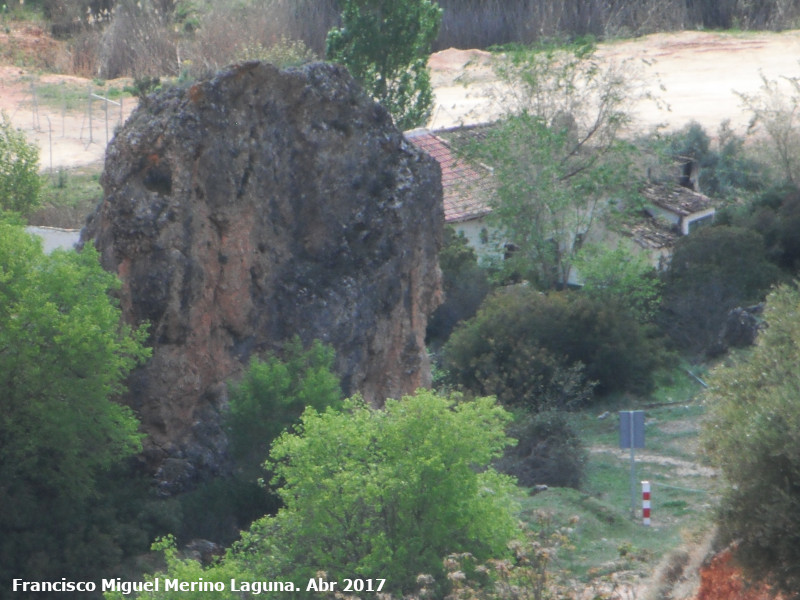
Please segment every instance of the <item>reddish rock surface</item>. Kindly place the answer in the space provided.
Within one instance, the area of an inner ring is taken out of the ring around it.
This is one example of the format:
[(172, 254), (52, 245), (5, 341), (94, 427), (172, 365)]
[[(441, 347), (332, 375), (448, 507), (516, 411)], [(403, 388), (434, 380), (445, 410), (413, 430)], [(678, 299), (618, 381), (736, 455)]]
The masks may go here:
[(119, 274), (122, 281), (121, 302), (125, 318), (133, 324), (149, 322), (154, 357), (131, 376), (127, 402), (138, 412), (148, 436), (146, 455), (168, 492), (179, 490), (200, 474), (224, 469), (225, 442), (219, 422), (226, 400), (226, 383), (254, 353), (281, 349), (281, 343), (297, 333), (307, 343), (318, 338), (334, 347), (346, 394), (359, 392), (376, 405), (429, 383), (430, 373), (423, 341), (428, 316), (441, 300), (438, 259), (443, 221), (439, 166), (405, 139), (384, 110), (364, 96), (343, 68), (319, 64), (282, 72), (266, 64), (244, 63), (185, 89), (173, 89), (144, 101), (109, 146), (103, 177), (104, 199), (82, 235), (99, 247), (104, 267)]
[(781, 600), (781, 596), (772, 594), (768, 586), (761, 584), (748, 584), (740, 569), (735, 563), (730, 550), (725, 550), (714, 557), (709, 564), (703, 567), (700, 573), (701, 581), (700, 588), (695, 600)]

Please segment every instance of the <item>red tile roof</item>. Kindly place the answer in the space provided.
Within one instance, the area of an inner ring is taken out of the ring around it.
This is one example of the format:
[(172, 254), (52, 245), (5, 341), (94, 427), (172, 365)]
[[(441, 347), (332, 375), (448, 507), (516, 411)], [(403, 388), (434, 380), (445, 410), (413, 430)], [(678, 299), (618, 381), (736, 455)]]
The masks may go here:
[(446, 141), (434, 133), (424, 129), (405, 132), (406, 137), (419, 148), (437, 160), (441, 167), (445, 221), (449, 223), (464, 221), (480, 217), (491, 212), (488, 202), (488, 195), (491, 185), (491, 170), (480, 165), (473, 165), (458, 156)]

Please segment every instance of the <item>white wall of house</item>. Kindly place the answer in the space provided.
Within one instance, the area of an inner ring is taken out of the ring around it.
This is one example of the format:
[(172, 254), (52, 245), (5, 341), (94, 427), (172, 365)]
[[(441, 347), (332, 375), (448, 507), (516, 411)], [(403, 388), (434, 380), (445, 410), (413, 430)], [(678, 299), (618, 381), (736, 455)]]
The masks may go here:
[[(709, 209), (689, 215), (683, 218), (681, 224), (681, 231), (683, 235), (687, 235), (696, 227), (711, 223), (715, 214), (715, 208), (709, 208)], [(706, 220), (706, 223), (701, 224), (700, 222)]]
[(464, 235), (468, 243), (475, 251), (479, 260), (495, 260), (502, 257), (502, 253), (498, 249), (497, 241), (492, 237), (491, 228), (488, 224), (485, 216), (467, 220), (448, 223), (454, 228), (456, 232)]

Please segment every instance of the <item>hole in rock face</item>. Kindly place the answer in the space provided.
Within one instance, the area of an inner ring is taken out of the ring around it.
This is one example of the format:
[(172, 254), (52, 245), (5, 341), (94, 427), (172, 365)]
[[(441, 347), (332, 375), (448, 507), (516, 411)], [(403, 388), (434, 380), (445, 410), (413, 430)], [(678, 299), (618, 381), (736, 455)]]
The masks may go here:
[(172, 181), (171, 171), (167, 164), (151, 165), (146, 171), (143, 180), (144, 186), (150, 191), (164, 195), (171, 195)]

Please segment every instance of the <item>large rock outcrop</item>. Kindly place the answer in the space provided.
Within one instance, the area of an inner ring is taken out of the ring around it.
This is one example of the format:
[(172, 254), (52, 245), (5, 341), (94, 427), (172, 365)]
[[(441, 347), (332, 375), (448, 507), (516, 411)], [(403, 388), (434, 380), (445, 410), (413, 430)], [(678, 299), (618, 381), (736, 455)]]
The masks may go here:
[(225, 382), (238, 373), (253, 353), (280, 349), (281, 343), (297, 333), (306, 344), (317, 338), (334, 347), (346, 394), (359, 392), (376, 405), (427, 384), (430, 376), (424, 346), (425, 322), (441, 297), (438, 259), (443, 221), (439, 166), (405, 139), (384, 110), (365, 96), (344, 69), (322, 63), (283, 72), (262, 63), (243, 63), (186, 89), (173, 89), (148, 99), (119, 131), (109, 147), (102, 181), (105, 197), (82, 234), (100, 249), (104, 267), (120, 275), (123, 315), (131, 324), (150, 323), (153, 358), (130, 377), (127, 401), (136, 410), (149, 437), (146, 455), (169, 489), (177, 489), (199, 471), (218, 471), (225, 444), (218, 418), (226, 400)]

